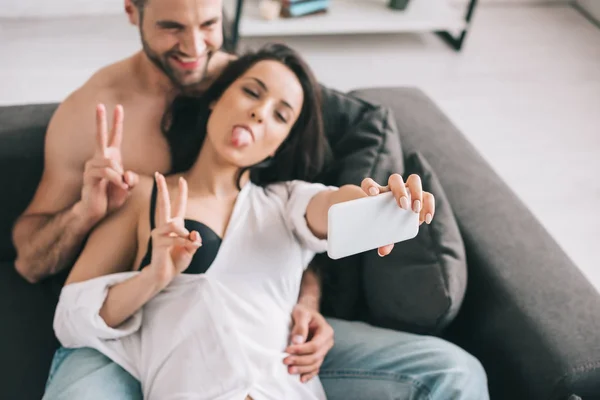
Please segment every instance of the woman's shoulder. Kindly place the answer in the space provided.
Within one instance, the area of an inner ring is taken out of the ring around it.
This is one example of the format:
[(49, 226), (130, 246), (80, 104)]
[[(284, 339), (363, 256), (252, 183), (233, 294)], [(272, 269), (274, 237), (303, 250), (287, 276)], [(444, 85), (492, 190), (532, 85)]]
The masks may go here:
[(147, 202), (150, 198), (152, 191), (154, 183), (154, 178), (149, 176), (143, 175), (139, 175), (139, 180), (135, 187), (131, 189), (130, 194), (128, 201), (132, 201), (134, 203), (140, 203)]
[(131, 216), (136, 215), (136, 216), (145, 215), (149, 208), (150, 200), (154, 182), (153, 178), (143, 175), (139, 175), (137, 184), (132, 188), (131, 188), (125, 203), (122, 207), (124, 213)]

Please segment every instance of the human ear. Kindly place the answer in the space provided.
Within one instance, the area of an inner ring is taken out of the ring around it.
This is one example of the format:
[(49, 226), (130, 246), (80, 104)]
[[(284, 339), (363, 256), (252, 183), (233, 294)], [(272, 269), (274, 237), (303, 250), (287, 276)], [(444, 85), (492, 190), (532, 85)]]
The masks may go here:
[(124, 5), (125, 10), (128, 16), (128, 18), (131, 24), (134, 25), (138, 26), (139, 24), (139, 12), (137, 8), (132, 2), (132, 0), (125, 0)]

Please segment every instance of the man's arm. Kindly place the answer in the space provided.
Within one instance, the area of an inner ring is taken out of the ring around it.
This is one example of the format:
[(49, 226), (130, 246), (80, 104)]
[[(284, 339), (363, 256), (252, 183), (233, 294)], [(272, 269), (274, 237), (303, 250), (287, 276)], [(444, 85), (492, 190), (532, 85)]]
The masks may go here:
[(13, 230), (13, 241), (17, 251), (16, 269), (28, 281), (34, 283), (47, 276), (58, 272), (73, 262), (86, 236), (93, 225), (93, 221), (88, 220), (77, 203), (80, 196), (82, 181), (81, 161), (86, 158), (85, 147), (81, 147), (83, 136), (94, 136), (89, 132), (90, 124), (82, 125), (81, 113), (77, 104), (81, 100), (76, 92), (61, 104), (51, 119), (45, 139), (44, 161), (44, 173), (32, 201), (21, 217), (17, 220)]
[(104, 217), (106, 213), (121, 206), (127, 197), (129, 190), (137, 181), (137, 176), (130, 171), (122, 172), (120, 146), (122, 135), (123, 109), (119, 106), (115, 107), (111, 134), (109, 139), (105, 107), (101, 105), (96, 106), (96, 128), (94, 129), (94, 107), (81, 89), (64, 101), (51, 120), (46, 137), (44, 172), (39, 186), (30, 205), (14, 226), (13, 239), (17, 252), (16, 268), (29, 282), (36, 282), (47, 276), (58, 272), (71, 265), (81, 248), (82, 243), (92, 227)]
[(314, 310), (319, 311), (320, 306), (321, 288), (320, 279), (316, 270), (311, 264), (305, 271), (302, 278), (300, 291), (298, 301), (298, 303)]

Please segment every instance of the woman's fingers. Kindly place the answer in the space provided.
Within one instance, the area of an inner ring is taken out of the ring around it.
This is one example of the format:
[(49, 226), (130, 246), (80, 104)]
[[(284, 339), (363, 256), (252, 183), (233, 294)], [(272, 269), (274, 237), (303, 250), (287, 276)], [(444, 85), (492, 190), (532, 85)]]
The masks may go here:
[(157, 236), (177, 236), (187, 238), (190, 236), (190, 232), (185, 228), (181, 220), (174, 219), (164, 224), (159, 226), (153, 230), (153, 234)]
[(390, 189), (393, 193), (396, 200), (399, 206), (406, 210), (410, 210), (409, 194), (404, 184), (403, 177), (399, 174), (392, 174), (388, 180), (388, 185)]
[(202, 244), (202, 242), (201, 237), (197, 231), (192, 231), (189, 236), (189, 240), (196, 245), (201, 246)]
[(435, 214), (435, 198), (431, 193), (427, 192), (423, 192), (423, 207), (420, 213), (420, 223), (424, 222), (430, 224)]
[(411, 174), (408, 178), (406, 182), (406, 186), (410, 192), (411, 203), (411, 209), (416, 213), (420, 213), (423, 208), (423, 197), (422, 184), (419, 175)]
[(178, 181), (179, 189), (178, 196), (175, 203), (173, 213), (174, 211), (174, 217), (177, 218), (184, 219), (187, 205), (188, 190), (187, 181), (181, 176)]
[(378, 254), (381, 258), (382, 257), (389, 255), (393, 249), (394, 245), (395, 244), (388, 244), (390, 245), (383, 246), (379, 248), (378, 249)]
[(164, 176), (156, 171), (155, 178), (157, 186), (157, 194), (156, 213), (155, 217), (157, 226), (161, 226), (166, 224), (170, 220), (171, 216), (171, 211), (169, 195), (168, 188)]
[(372, 196), (389, 191), (389, 188), (380, 185), (376, 183), (373, 179), (369, 178), (365, 178), (361, 183), (361, 187), (364, 192), (368, 195)]
[(159, 236), (157, 236), (155, 240), (153, 237), (153, 245), (157, 247), (180, 247), (184, 248), (189, 251), (194, 251), (201, 246), (201, 242), (193, 242), (186, 237)]

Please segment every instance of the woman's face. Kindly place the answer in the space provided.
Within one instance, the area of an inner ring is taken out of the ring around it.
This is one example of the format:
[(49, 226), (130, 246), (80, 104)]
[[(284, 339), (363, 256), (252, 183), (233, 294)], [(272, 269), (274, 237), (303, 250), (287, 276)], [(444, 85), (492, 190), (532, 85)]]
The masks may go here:
[(227, 88), (221, 97), (212, 107), (212, 112), (209, 118), (207, 128), (207, 138), (219, 156), (227, 162), (240, 167), (253, 165), (274, 154), (290, 132), (300, 113), (304, 98), (302, 86), (294, 73), (286, 66), (276, 61), (267, 60), (257, 62)]

